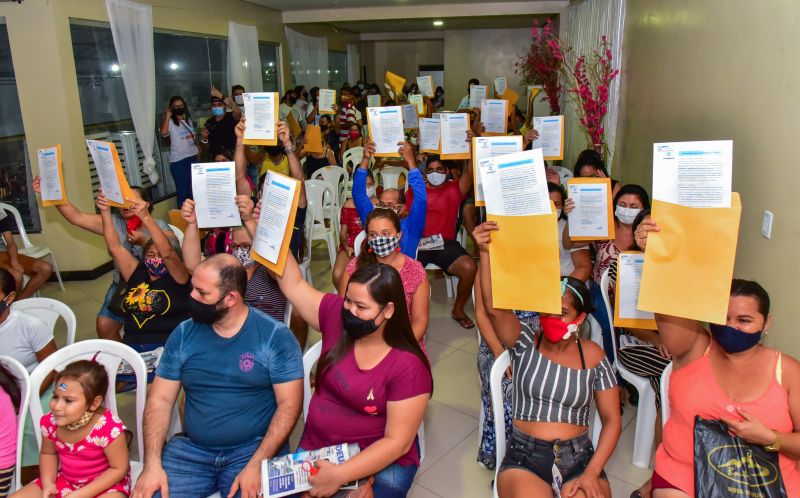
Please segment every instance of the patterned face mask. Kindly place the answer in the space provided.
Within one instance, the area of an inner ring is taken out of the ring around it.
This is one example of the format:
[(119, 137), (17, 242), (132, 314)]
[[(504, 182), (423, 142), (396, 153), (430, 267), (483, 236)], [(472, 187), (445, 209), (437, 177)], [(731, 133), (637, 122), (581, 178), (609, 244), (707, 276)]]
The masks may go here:
[(232, 255), (237, 258), (245, 269), (251, 267), (256, 261), (252, 258), (251, 251), (249, 247), (237, 247), (232, 251)]
[(147, 270), (150, 274), (156, 277), (162, 277), (167, 273), (167, 269), (164, 263), (162, 258), (147, 258), (144, 262)]
[(368, 244), (376, 256), (383, 259), (399, 249), (400, 239), (396, 236), (377, 236), (368, 240)]

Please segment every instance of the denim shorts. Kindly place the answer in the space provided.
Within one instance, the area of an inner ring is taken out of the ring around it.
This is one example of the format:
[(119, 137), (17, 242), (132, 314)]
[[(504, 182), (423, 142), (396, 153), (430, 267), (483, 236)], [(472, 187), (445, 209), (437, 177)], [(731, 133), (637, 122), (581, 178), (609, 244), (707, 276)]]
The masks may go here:
[(112, 282), (104, 298), (103, 304), (98, 312), (97, 317), (105, 317), (110, 319), (120, 324), (124, 324), (125, 319), (109, 310), (109, 306), (113, 297), (116, 292), (117, 288), (117, 282)]
[[(588, 434), (584, 434), (569, 440), (546, 441), (532, 437), (514, 427), (507, 445), (506, 453), (501, 465), (500, 472), (509, 469), (522, 469), (533, 473), (548, 484), (553, 483), (553, 465), (555, 464), (561, 475), (563, 484), (580, 476), (585, 470), (594, 453), (594, 449)], [(607, 479), (605, 472), (602, 472), (600, 478)]]

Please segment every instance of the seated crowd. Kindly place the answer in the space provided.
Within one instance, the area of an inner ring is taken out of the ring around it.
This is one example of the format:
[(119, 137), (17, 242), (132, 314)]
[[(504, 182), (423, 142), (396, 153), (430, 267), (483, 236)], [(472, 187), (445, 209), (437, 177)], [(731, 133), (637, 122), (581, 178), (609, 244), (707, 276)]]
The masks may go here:
[[(479, 329), (480, 343), (477, 359), (483, 416), (477, 462), (494, 470), (497, 451), (488, 375), (496, 358), (507, 351), (512, 362), (502, 387), (507, 448), (496, 481), (499, 497), (554, 496), (554, 481), (560, 496), (594, 498), (612, 496), (605, 469), (619, 441), (627, 390), (618, 388), (617, 363), (649, 381), (658, 406), (669, 401), (671, 413), (662, 433), (657, 419), (654, 474), (632, 496), (663, 498), (695, 497), (693, 419), (723, 419), (733, 433), (748, 443), (779, 452), (780, 469), (788, 496), (800, 496), (800, 435), (800, 366), (796, 360), (758, 342), (771, 326), (769, 295), (756, 281), (733, 280), (726, 324), (710, 324), (657, 314), (657, 331), (614, 327), (603, 297), (613, 298), (619, 252), (646, 249), (648, 234), (660, 228), (650, 214), (650, 198), (645, 188), (612, 180), (615, 239), (589, 242), (571, 240), (567, 216), (575, 207), (556, 171), (547, 166), (548, 191), (557, 211), (560, 265), (561, 314), (494, 308), (490, 246), (502, 223), (485, 221), (474, 204), (472, 163), (420, 152), (413, 132), (397, 145), (400, 160), (375, 157), (375, 144), (364, 133), (367, 95), (380, 95), (380, 87), (360, 82), (341, 91), (335, 115), (319, 114), (319, 89), (299, 86), (282, 96), (276, 128), (279, 144), (267, 147), (244, 145), (243, 86), (234, 86), (229, 97), (213, 88), (210, 101), (211, 116), (198, 131), (181, 96), (171, 97), (160, 130), (170, 147), (170, 166), (176, 186), (181, 235), (153, 215), (147, 191), (135, 189), (125, 208), (113, 208), (101, 191), (96, 200), (97, 213), (84, 213), (68, 202), (55, 207), (69, 223), (102, 237), (114, 262), (114, 277), (96, 318), (96, 335), (159, 357), (148, 377), (142, 472), (132, 477), (128, 450), (130, 433), (105, 401), (110, 376), (98, 362), (81, 360), (50, 374), (35, 395), (46, 414), (40, 421), (41, 445), (28, 419), (22, 450), (23, 484), (14, 497), (87, 496), (255, 497), (260, 496), (262, 459), (344, 443), (358, 443), (361, 452), (339, 465), (319, 461), (311, 475), (309, 497), (335, 496), (346, 482), (361, 481), (361, 489), (346, 496), (407, 497), (420, 464), (421, 448), (417, 435), (435, 386), (425, 340), (429, 332), (430, 269), (457, 279), (450, 317), (463, 329)], [(50, 276), (49, 264), (19, 255), (9, 228), (0, 220), (6, 250), (0, 253), (0, 354), (16, 359), (30, 372), (56, 349), (52, 331), (41, 319), (11, 306), (14, 301), (30, 297)], [(339, 240), (332, 268), (333, 293), (320, 292), (304, 278), (308, 258), (305, 181), (327, 166), (344, 167), (353, 189), (338, 214)], [(286, 267), (279, 276), (253, 257), (264, 180), (269, 170), (300, 180), (301, 188)], [(191, 163), (199, 158), (235, 162), (239, 226), (214, 230), (200, 230), (191, 185)], [(22, 402), (13, 374), (0, 362), (0, 498), (8, 494), (16, 464), (16, 417)], [(322, 332), (321, 349), (311, 400), (303, 400), (304, 357), (309, 327)], [(600, 154), (588, 149), (580, 154), (574, 167), (574, 177), (610, 177)], [(528, 150), (539, 134), (511, 112), (508, 126)], [(456, 112), (471, 112), (473, 126), (463, 139), (470, 142), (484, 133), (479, 114), (466, 96)], [(323, 152), (306, 152), (305, 127), (319, 124), (323, 138)], [(403, 167), (402, 183), (381, 185), (382, 169)], [(443, 106), (443, 91), (432, 97), (423, 98), (427, 117)], [(594, 402), (601, 426), (595, 448), (588, 432)], [(669, 400), (660, 399), (661, 375), (671, 362)], [(588, 338), (590, 316), (601, 325), (602, 345)], [(116, 375), (118, 393), (135, 387), (135, 376)], [(421, 239), (438, 236), (444, 241), (442, 248), (419, 250)], [(400, 103), (416, 90), (380, 97), (383, 105)], [(291, 446), (288, 438), (303, 415), (303, 436)], [(181, 426), (175, 433), (172, 413), (178, 410)], [(474, 321), (465, 311), (473, 295)], [(41, 191), (38, 177), (31, 188)]]

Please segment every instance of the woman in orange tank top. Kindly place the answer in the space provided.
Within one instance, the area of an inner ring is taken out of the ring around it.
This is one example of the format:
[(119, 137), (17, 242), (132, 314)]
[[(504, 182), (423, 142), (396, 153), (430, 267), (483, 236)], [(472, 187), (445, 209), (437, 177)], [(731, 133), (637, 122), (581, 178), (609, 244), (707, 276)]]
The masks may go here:
[[(710, 333), (698, 321), (656, 314), (659, 332), (673, 359), (673, 369), (669, 385), (670, 416), (664, 428), (662, 443), (657, 450), (655, 469), (652, 481), (653, 498), (681, 498), (694, 497), (694, 453), (693, 442), (694, 418), (697, 414), (705, 419), (722, 420), (727, 423), (732, 433), (753, 445), (763, 446), (769, 451), (778, 451), (780, 468), (788, 497), (800, 497), (800, 473), (797, 468), (800, 456), (800, 364), (796, 359), (760, 344), (760, 339), (770, 329), (769, 295), (757, 282), (735, 279), (732, 283), (726, 324), (710, 324)], [(637, 244), (644, 249), (649, 231), (659, 231), (653, 219), (641, 223), (635, 234)]]

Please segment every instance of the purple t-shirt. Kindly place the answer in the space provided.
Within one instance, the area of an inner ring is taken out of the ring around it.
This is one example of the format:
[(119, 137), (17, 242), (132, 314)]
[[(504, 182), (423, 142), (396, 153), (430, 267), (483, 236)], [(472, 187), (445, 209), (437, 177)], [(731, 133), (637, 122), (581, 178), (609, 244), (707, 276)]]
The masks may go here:
[[(311, 399), (303, 436), (299, 445), (305, 449), (316, 449), (341, 443), (358, 443), (362, 450), (383, 437), (385, 432), (387, 402), (407, 399), (432, 392), (432, 379), (429, 371), (420, 358), (409, 352), (393, 348), (378, 365), (369, 370), (359, 369), (352, 349), (338, 363), (330, 367), (320, 381)], [(322, 357), (330, 351), (343, 333), (341, 314), (343, 298), (334, 294), (326, 294), (322, 299), (319, 312), (320, 327), (322, 335)], [(419, 454), (415, 443), (409, 451), (395, 462), (404, 466), (419, 465)]]

